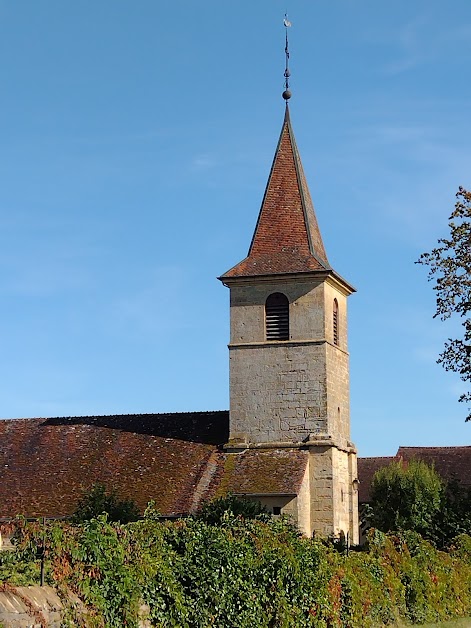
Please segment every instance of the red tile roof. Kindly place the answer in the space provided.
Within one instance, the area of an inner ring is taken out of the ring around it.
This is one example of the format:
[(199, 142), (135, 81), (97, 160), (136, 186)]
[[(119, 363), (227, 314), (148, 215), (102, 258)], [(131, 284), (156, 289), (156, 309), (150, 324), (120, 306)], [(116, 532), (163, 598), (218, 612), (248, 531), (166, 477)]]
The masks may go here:
[(4, 420), (0, 420), (0, 518), (23, 514), (29, 517), (43, 516), (62, 517), (72, 514), (83, 492), (99, 481), (109, 489), (114, 489), (120, 497), (132, 499), (142, 511), (149, 500), (154, 499), (158, 510), (164, 515), (178, 515), (197, 511), (203, 501), (228, 492), (264, 494), (269, 493), (292, 494), (297, 492), (305, 472), (308, 453), (301, 451), (250, 451), (240, 454), (225, 454), (220, 446), (228, 441), (229, 412), (210, 412)]
[(221, 279), (277, 274), (296, 273), (331, 270), (328, 262), (303, 169), (290, 121), (288, 107), (286, 112), (279, 141), (254, 234), (247, 258), (222, 275)]
[(155, 499), (157, 508), (165, 515), (189, 512), (195, 488), (213, 451), (228, 438), (228, 411), (192, 413), (37, 419), (0, 420), (0, 517), (13, 516), (20, 513), (29, 516), (66, 516), (72, 514), (83, 491), (98, 481), (110, 489), (115, 489), (119, 496), (133, 499), (142, 510), (150, 499)]
[(390, 457), (367, 457), (363, 458), (359, 457), (357, 461), (358, 468), (359, 490), (359, 503), (365, 503), (370, 501), (370, 492), (372, 480), (375, 473), (380, 469), (390, 464), (397, 459), (392, 456)]
[(308, 460), (308, 452), (303, 450), (275, 449), (271, 450), (248, 450), (239, 454), (224, 454), (219, 478), (212, 487), (216, 494), (224, 494), (229, 492), (237, 494), (253, 494), (258, 495), (277, 494), (294, 495), (298, 493), (304, 476)]
[(406, 461), (413, 459), (419, 459), (431, 465), (433, 464), (435, 469), (444, 479), (449, 480), (455, 478), (460, 480), (463, 485), (471, 486), (471, 446), (452, 446), (448, 447), (399, 447), (396, 456)]

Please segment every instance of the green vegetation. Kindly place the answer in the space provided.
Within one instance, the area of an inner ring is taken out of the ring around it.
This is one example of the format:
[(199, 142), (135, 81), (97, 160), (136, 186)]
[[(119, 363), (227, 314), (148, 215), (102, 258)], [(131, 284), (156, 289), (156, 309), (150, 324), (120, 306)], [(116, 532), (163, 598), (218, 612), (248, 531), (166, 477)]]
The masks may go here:
[(385, 532), (396, 530), (414, 530), (427, 537), (431, 537), (435, 518), (440, 508), (443, 491), (443, 482), (433, 468), (421, 461), (414, 460), (408, 463), (395, 462), (377, 471), (373, 478), (371, 486), (372, 525)]
[(83, 495), (72, 518), (73, 523), (83, 523), (97, 517), (102, 514), (107, 514), (109, 521), (127, 523), (137, 520), (140, 515), (139, 510), (132, 500), (120, 500), (114, 491), (108, 492), (105, 486), (100, 483), (96, 483), (89, 489)]
[(412, 530), (417, 532), (440, 548), (446, 548), (458, 534), (471, 534), (471, 488), (463, 487), (457, 479), (446, 482), (432, 468), (422, 461), (413, 460), (407, 463), (401, 461), (392, 463), (376, 472), (373, 478), (371, 488), (371, 506), (367, 516), (368, 522), (374, 527), (384, 532), (396, 530)]
[(246, 628), (353, 627), (369, 627), (395, 624), (401, 620), (408, 623), (436, 622), (471, 615), (471, 537), (460, 535), (447, 553), (439, 551), (414, 532), (405, 532), (387, 535), (371, 530), (365, 551), (341, 554), (323, 540), (302, 538), (295, 527), (284, 519), (265, 521), (227, 514), (218, 525), (211, 525), (198, 518), (159, 523), (151, 507), (144, 519), (124, 525), (109, 522), (105, 515), (76, 526), (61, 522), (48, 522), (45, 531), (41, 523), (17, 522), (16, 551), (0, 553), (0, 577), (14, 583), (25, 579), (24, 564), (37, 564), (37, 547), (44, 543), (47, 581), (61, 591), (72, 590), (85, 604), (89, 614), (81, 620), (72, 607), (69, 611), (70, 626), (110, 627), (137, 626), (140, 602), (147, 604), (151, 624), (158, 627), (204, 628), (215, 626)]
[(226, 496), (220, 497), (204, 504), (199, 514), (199, 519), (204, 522), (210, 525), (223, 525), (226, 520), (230, 520), (236, 517), (244, 519), (256, 519), (267, 522), (271, 519), (271, 516), (266, 508), (258, 501), (254, 501), (229, 494)]
[(442, 496), (442, 501), (439, 512), (435, 521), (435, 526), (434, 539), (439, 547), (447, 546), (456, 535), (461, 534), (466, 534), (471, 535), (471, 487), (463, 487), (458, 480), (452, 480), (445, 485), (445, 489)]

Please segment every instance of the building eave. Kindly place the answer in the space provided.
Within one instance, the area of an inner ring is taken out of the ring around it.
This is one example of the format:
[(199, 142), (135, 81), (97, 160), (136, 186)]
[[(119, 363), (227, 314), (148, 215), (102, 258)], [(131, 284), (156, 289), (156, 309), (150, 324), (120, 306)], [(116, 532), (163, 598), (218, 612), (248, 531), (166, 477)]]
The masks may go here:
[(323, 271), (310, 271), (294, 273), (278, 273), (261, 275), (239, 276), (232, 276), (228, 277), (224, 275), (217, 277), (226, 287), (230, 287), (240, 285), (259, 285), (260, 283), (283, 282), (287, 283), (298, 282), (301, 280), (312, 280), (319, 283), (326, 281), (339, 289), (347, 295), (357, 292), (355, 287), (342, 277), (342, 276), (332, 269), (327, 269)]

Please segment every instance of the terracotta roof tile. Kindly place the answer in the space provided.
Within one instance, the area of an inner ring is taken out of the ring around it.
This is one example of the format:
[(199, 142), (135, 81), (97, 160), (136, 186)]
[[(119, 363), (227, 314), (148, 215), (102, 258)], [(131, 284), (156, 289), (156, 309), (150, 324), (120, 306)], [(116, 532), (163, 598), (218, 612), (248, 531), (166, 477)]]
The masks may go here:
[(297, 494), (304, 476), (308, 460), (308, 452), (299, 449), (293, 450), (284, 449), (280, 450), (250, 450), (237, 454), (225, 454), (221, 456), (219, 476), (212, 487), (212, 492), (216, 495), (228, 493), (261, 495), (266, 494)]
[(329, 265), (300, 158), (293, 133), (287, 108), (280, 137), (251, 245), (248, 257), (224, 274), (220, 279), (265, 275), (320, 271), (331, 270)]
[(471, 446), (451, 446), (449, 447), (399, 447), (398, 451), (396, 455), (406, 461), (413, 459), (419, 459), (431, 465), (433, 464), (436, 470), (444, 479), (449, 480), (455, 478), (460, 480), (464, 485), (471, 486)]
[(224, 454), (220, 445), (228, 441), (229, 412), (222, 411), (187, 413), (76, 417), (33, 419), (0, 420), (0, 467), (2, 471), (0, 486), (0, 518), (23, 514), (29, 517), (63, 517), (72, 514), (83, 491), (98, 482), (116, 491), (121, 498), (130, 498), (143, 510), (150, 499), (154, 499), (158, 510), (164, 515), (177, 515), (193, 512), (206, 500), (223, 493), (296, 493), (301, 483), (307, 463), (307, 452), (294, 450), (248, 451), (242, 454)]
[(228, 412), (212, 412), (34, 419), (0, 420), (0, 517), (13, 516), (20, 513), (30, 516), (66, 516), (72, 514), (83, 491), (96, 482), (102, 482), (110, 489), (115, 489), (120, 496), (133, 499), (142, 510), (150, 499), (155, 499), (157, 508), (166, 515), (188, 512), (195, 488), (211, 455), (228, 437)]
[(380, 469), (390, 464), (398, 458), (392, 456), (390, 457), (367, 457), (363, 458), (359, 457), (357, 461), (358, 468), (359, 490), (359, 503), (365, 503), (370, 501), (370, 494), (371, 484), (374, 474)]

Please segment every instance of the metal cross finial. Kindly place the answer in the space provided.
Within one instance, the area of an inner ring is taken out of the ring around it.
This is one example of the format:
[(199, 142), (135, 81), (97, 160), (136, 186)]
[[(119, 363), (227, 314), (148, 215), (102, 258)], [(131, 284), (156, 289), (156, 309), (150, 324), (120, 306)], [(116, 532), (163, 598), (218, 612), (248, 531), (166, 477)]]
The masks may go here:
[(291, 92), (289, 89), (289, 79), (290, 75), (289, 64), (289, 56), (288, 37), (288, 28), (291, 27), (291, 22), (287, 18), (287, 13), (285, 13), (283, 23), (285, 27), (285, 52), (286, 62), (284, 74), (285, 80), (285, 89), (282, 95), (283, 99), (287, 102), (291, 97)]

